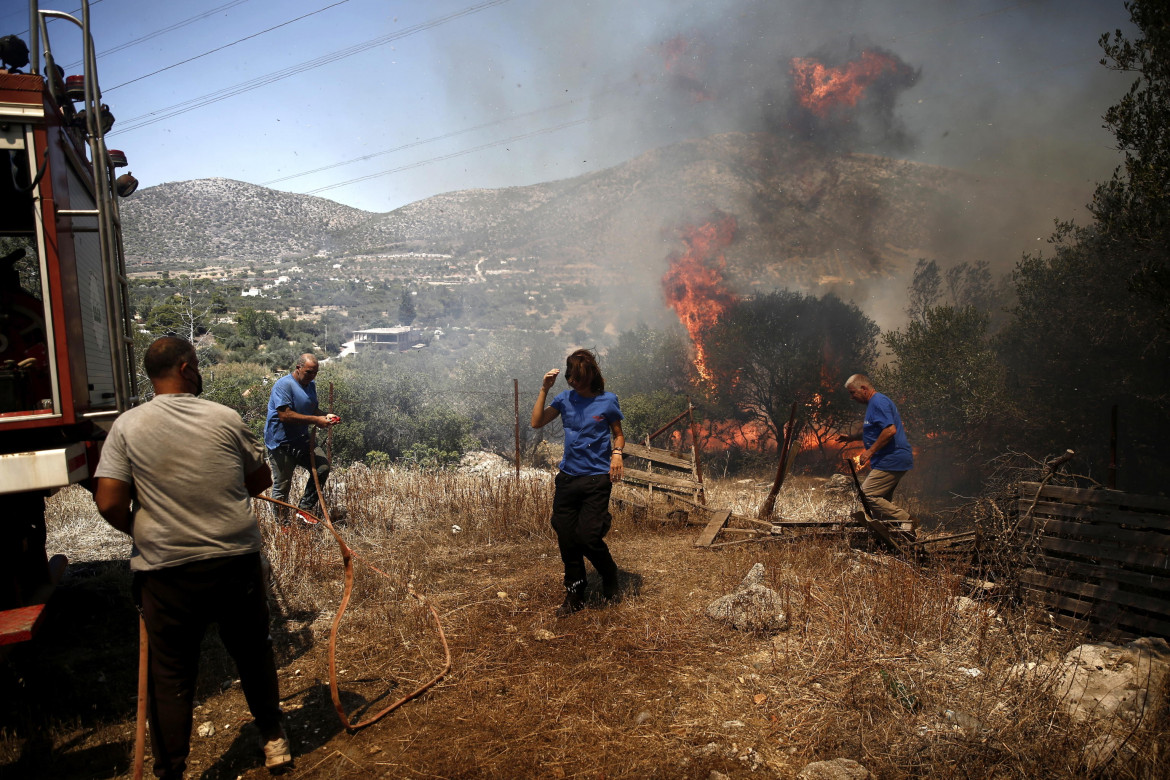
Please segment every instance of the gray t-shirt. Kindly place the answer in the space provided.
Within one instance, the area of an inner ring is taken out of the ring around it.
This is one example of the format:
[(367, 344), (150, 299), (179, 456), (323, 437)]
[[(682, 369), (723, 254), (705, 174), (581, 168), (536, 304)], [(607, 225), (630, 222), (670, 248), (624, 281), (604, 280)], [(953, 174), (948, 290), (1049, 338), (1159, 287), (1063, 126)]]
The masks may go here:
[(95, 476), (115, 479), (131, 484), (134, 497), (131, 569), (139, 571), (154, 570), (196, 561), (260, 551), (261, 538), (245, 485), (245, 477), (264, 465), (261, 447), (233, 409), (189, 394), (163, 394), (121, 415), (115, 422), (104, 445)]

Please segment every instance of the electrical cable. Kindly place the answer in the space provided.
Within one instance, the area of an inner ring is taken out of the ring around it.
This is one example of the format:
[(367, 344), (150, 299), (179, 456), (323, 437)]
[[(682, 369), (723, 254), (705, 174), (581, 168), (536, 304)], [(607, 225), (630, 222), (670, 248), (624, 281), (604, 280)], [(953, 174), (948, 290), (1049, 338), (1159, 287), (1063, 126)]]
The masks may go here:
[[(233, 1), (181, 21), (97, 53), (97, 58), (100, 59), (110, 54), (121, 51), (191, 24), (238, 5), (248, 2), (250, 0), (231, 0)], [(64, 65), (64, 70), (69, 71), (82, 65), (81, 60)]]
[(301, 194), (312, 195), (367, 180), (408, 170), (437, 162), (451, 159), (505, 144), (527, 139), (595, 121), (604, 115), (595, 115), (567, 122), (465, 149), (411, 163), (391, 169), (308, 190)]
[[(515, 120), (527, 118), (535, 115), (576, 105), (581, 100), (572, 100), (513, 115), (477, 125), (415, 141), (395, 147), (375, 152), (369, 154), (264, 182), (260, 182), (260, 186), (268, 186), (304, 176), (329, 170), (354, 163), (366, 161), (375, 157), (386, 155), (434, 142), (499, 125)], [(593, 99), (613, 89), (591, 94), (588, 98)]]
[(106, 89), (104, 93), (108, 93), (119, 88), (150, 77), (182, 65), (202, 58), (278, 29), (285, 27), (296, 22), (349, 2), (349, 0), (340, 0), (332, 4), (245, 37), (194, 56)]
[(250, 91), (337, 61), (485, 9), (504, 4), (510, 0), (487, 0), (476, 5), (412, 26), (400, 31), (366, 41), (260, 77), (136, 117), (123, 121), (109, 135), (129, 132)]

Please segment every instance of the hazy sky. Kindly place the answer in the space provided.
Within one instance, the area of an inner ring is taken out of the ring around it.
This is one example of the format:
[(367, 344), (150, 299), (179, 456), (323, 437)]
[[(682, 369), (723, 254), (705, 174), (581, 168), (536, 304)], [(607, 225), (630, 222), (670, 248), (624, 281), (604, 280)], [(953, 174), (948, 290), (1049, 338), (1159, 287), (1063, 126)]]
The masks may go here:
[[(311, 193), (369, 211), (387, 211), (428, 196), (451, 190), (519, 185), (564, 178), (611, 166), (664, 143), (721, 131), (766, 129), (790, 98), (790, 58), (811, 56), (841, 65), (871, 46), (893, 54), (918, 73), (917, 80), (891, 97), (897, 144), (876, 132), (854, 148), (994, 175), (1036, 177), (1086, 185), (1108, 177), (1118, 160), (1100, 118), (1132, 80), (1100, 67), (1099, 35), (1119, 27), (1132, 34), (1121, 0), (703, 0), (427, 0), (191, 0), (182, 3), (98, 0), (90, 6), (103, 98), (117, 118), (108, 146), (124, 150), (141, 185), (222, 176), (298, 193)], [(48, 24), (55, 55), (69, 74), (80, 72), (78, 36), (70, 24), (55, 19)], [(22, 0), (0, 0), (0, 34), (26, 34), (28, 10)], [(77, 12), (77, 0), (43, 0), (42, 7)]]

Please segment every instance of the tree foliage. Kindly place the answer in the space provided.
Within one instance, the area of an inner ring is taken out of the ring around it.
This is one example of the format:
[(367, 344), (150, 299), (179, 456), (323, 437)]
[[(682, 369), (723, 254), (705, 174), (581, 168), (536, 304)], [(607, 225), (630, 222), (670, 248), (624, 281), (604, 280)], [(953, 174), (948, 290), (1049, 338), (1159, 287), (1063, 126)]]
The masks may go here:
[(740, 301), (711, 331), (706, 343), (710, 366), (716, 378), (718, 395), (765, 426), (774, 438), (788, 419), (792, 402), (797, 402), (822, 430), (836, 427), (839, 417), (851, 402), (842, 385), (852, 373), (871, 371), (876, 362), (878, 326), (853, 305), (845, 303), (831, 293), (820, 298), (789, 291), (780, 291)]
[(1052, 252), (1025, 256), (1013, 274), (1018, 302), (1000, 344), (1021, 408), (1016, 428), (1018, 445), (1051, 451), (1070, 447), (1080, 450), (1089, 462), (1103, 465), (1108, 458), (1110, 408), (1116, 403), (1120, 409), (1122, 457), (1130, 489), (1163, 487), (1162, 443), (1170, 431), (1165, 411), (1170, 373), (1170, 298), (1167, 294), (1167, 255), (1170, 230), (1170, 8), (1159, 2), (1126, 3), (1140, 36), (1131, 42), (1119, 32), (1101, 37), (1106, 67), (1138, 74), (1131, 88), (1105, 115), (1106, 127), (1112, 130), (1125, 157), (1111, 179), (1098, 187), (1089, 208), (1094, 220), (1087, 227), (1061, 223), (1051, 240)]
[(988, 336), (989, 315), (972, 306), (939, 305), (927, 308), (903, 329), (886, 333), (882, 340), (892, 354), (892, 363), (875, 378), (882, 390), (898, 402), (901, 413), (916, 436), (936, 435), (956, 438), (977, 449), (1000, 440), (994, 434), (1003, 430), (1003, 421), (1011, 416), (1005, 385), (1005, 373)]

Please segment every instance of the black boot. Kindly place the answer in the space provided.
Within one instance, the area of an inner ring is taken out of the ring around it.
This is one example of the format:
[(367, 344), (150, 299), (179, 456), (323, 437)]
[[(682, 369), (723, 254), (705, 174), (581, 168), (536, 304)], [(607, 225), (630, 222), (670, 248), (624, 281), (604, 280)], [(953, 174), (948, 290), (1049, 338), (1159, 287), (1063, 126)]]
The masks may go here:
[(620, 600), (620, 586), (617, 569), (607, 576), (603, 575), (602, 588), (602, 594), (605, 601), (609, 603), (615, 603)]
[(585, 594), (586, 582), (583, 580), (579, 580), (566, 586), (566, 594), (565, 599), (561, 606), (556, 610), (556, 617), (560, 618), (569, 616), (583, 609), (585, 604)]

